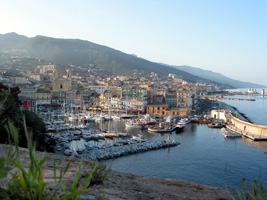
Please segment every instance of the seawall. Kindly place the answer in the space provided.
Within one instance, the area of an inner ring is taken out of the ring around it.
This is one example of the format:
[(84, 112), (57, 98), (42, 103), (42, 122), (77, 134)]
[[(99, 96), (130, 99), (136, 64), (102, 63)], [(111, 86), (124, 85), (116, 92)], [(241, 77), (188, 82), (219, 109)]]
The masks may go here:
[(228, 130), (229, 129), (249, 138), (255, 140), (267, 140), (267, 126), (259, 125), (244, 121), (235, 117), (232, 114), (230, 120), (232, 126), (228, 126)]

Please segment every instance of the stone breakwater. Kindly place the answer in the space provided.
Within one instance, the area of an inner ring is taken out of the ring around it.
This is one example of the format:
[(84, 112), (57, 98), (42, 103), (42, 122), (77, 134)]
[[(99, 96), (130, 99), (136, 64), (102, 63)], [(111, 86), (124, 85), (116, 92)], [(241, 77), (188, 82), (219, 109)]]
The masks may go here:
[(180, 144), (179, 142), (172, 140), (166, 140), (168, 141), (163, 140), (165, 141), (152, 142), (148, 142), (132, 144), (107, 148), (103, 149), (91, 150), (86, 153), (79, 155), (79, 157), (90, 161), (94, 161), (107, 159), (111, 159), (117, 157), (119, 157), (130, 154), (142, 152), (152, 150), (169, 147), (176, 146)]

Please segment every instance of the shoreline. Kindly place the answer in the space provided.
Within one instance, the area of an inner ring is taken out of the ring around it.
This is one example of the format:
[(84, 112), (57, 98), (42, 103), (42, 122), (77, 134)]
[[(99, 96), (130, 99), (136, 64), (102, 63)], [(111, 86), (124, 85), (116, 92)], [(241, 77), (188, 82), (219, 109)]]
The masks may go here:
[[(106, 199), (138, 199), (142, 200), (151, 199), (160, 199), (164, 200), (173, 199), (204, 200), (223, 199), (230, 200), (234, 199), (230, 192), (224, 189), (210, 186), (194, 182), (180, 180), (176, 179), (154, 178), (138, 176), (128, 173), (117, 172), (112, 170), (108, 175), (110, 177), (102, 183), (89, 187), (87, 191), (79, 196), (79, 199), (103, 199), (103, 194), (105, 194)], [(48, 153), (36, 151), (37, 158), (40, 159), (47, 155), (44, 171), (44, 182), (48, 183), (47, 187), (52, 191), (54, 187), (53, 166), (55, 160), (58, 171), (66, 166), (70, 158), (72, 161), (63, 179), (66, 187), (66, 193), (71, 191), (72, 182), (74, 181), (76, 172), (78, 171), (78, 166), (81, 166), (81, 183), (85, 182), (90, 171), (90, 161), (73, 157), (73, 158), (52, 153)], [(19, 152), (20, 158), (24, 158), (26, 167), (29, 167), (28, 149), (19, 147)], [(0, 148), (1, 150), (0, 155), (5, 157), (5, 145), (0, 144)]]

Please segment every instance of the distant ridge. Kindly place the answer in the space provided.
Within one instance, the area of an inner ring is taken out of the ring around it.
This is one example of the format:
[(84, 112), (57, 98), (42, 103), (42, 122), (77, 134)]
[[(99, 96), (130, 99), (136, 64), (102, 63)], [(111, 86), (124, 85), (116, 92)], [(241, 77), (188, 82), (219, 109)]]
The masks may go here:
[[(118, 74), (127, 75), (129, 71), (138, 70), (143, 70), (147, 72), (155, 72), (166, 76), (168, 73), (172, 73), (176, 74), (187, 81), (196, 82), (202, 79), (186, 72), (175, 69), (171, 67), (164, 67), (158, 63), (154, 63), (144, 59), (141, 59), (133, 55), (126, 54), (120, 51), (104, 46), (87, 41), (76, 39), (59, 39), (42, 36), (38, 36), (30, 38), (13, 33), (9, 33), (5, 34), (0, 34), (0, 51), (5, 52), (9, 52), (10, 55), (28, 56), (38, 59), (43, 59), (49, 62), (60, 64), (87, 64), (91, 63), (110, 74)], [(11, 51), (15, 49), (17, 51)]]
[[(209, 76), (202, 76), (204, 75), (191, 72), (185, 68), (181, 67), (182, 68), (161, 64), (152, 62), (142, 58), (138, 58), (137, 56), (124, 53), (106, 46), (96, 44), (88, 41), (77, 39), (60, 39), (38, 35), (38, 36), (31, 38), (15, 33), (8, 33), (6, 34), (0, 34), (0, 52), (4, 53), (11, 56), (15, 55), (20, 56), (29, 56), (36, 59), (43, 59), (49, 62), (57, 64), (94, 64), (97, 68), (102, 69), (108, 74), (113, 74), (126, 75), (133, 70), (137, 70), (147, 72), (155, 72), (161, 75), (175, 74), (179, 77), (187, 81), (195, 83), (196, 82), (216, 83), (216, 81)], [(227, 87), (235, 87), (239, 84), (232, 85), (232, 83), (225, 81), (218, 84)], [(248, 83), (249, 87), (253, 87), (253, 84)]]
[[(199, 76), (203, 78), (204, 79), (206, 79), (223, 84), (228, 84), (236, 88), (265, 88), (266, 86), (249, 82), (245, 82), (232, 79), (225, 76), (219, 73), (213, 72), (208, 70), (204, 70), (202, 69), (184, 65), (182, 66), (171, 66), (173, 67), (180, 70), (187, 72), (196, 76)], [(163, 65), (165, 65), (164, 63)], [(169, 64), (168, 66), (170, 66)]]

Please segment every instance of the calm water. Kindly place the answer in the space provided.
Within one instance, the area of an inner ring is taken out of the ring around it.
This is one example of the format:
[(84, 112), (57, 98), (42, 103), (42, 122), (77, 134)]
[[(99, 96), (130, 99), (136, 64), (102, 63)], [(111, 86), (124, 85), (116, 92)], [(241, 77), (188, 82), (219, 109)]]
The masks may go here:
[[(112, 169), (118, 171), (131, 173), (137, 175), (149, 177), (170, 178), (191, 181), (213, 186), (224, 188), (228, 188), (232, 192), (232, 187), (240, 188), (242, 178), (246, 177), (249, 184), (253, 178), (261, 181), (267, 186), (267, 154), (263, 154), (267, 151), (267, 142), (254, 142), (248, 139), (243, 138), (231, 139), (224, 139), (223, 135), (224, 129), (210, 129), (205, 125), (189, 124), (184, 132), (180, 134), (171, 133), (171, 138), (182, 143), (174, 147), (125, 156), (111, 160), (101, 161), (106, 164), (110, 164)], [(267, 121), (266, 112), (262, 112), (266, 107), (267, 101), (261, 97), (252, 97), (258, 99), (254, 102), (224, 101), (236, 107), (254, 122), (261, 124)], [(155, 141), (160, 140), (167, 139), (168, 134), (149, 133), (145, 130), (125, 130), (134, 135), (141, 134), (149, 140)], [(100, 125), (103, 127), (108, 127), (113, 130), (124, 130), (124, 126), (123, 122), (113, 122)], [(260, 105), (255, 104), (258, 102)]]

